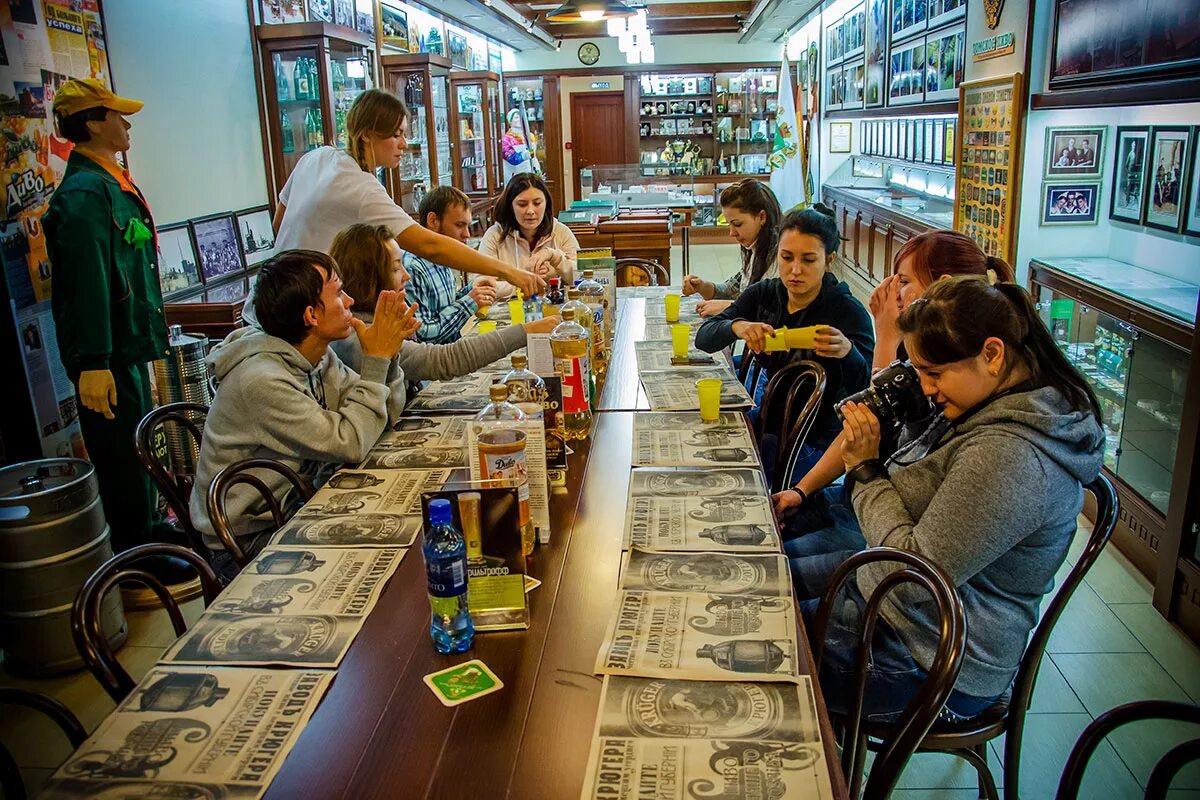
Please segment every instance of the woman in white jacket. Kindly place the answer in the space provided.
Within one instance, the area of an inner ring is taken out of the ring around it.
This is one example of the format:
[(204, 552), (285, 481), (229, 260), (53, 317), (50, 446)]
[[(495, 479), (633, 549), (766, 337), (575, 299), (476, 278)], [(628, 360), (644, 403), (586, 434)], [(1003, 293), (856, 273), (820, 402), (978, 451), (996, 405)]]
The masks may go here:
[[(556, 276), (562, 278), (565, 286), (570, 286), (573, 279), (579, 243), (571, 230), (556, 219), (553, 201), (545, 181), (538, 175), (526, 172), (515, 175), (509, 180), (497, 201), (495, 222), (486, 232), (479, 246), (480, 254), (494, 258), (512, 267), (531, 272), (544, 279)], [(497, 299), (504, 299), (514, 295), (515, 288), (512, 283), (500, 280), (497, 287)]]

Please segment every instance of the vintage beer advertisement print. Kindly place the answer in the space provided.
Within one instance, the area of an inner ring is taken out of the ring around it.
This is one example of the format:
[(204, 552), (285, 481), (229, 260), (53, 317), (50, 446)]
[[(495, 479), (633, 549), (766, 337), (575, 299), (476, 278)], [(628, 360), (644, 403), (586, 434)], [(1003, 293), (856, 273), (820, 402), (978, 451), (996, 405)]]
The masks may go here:
[(639, 376), (652, 411), (694, 411), (699, 409), (699, 398), (696, 381), (705, 378), (716, 378), (722, 381), (720, 403), (721, 409), (743, 409), (753, 407), (754, 403), (747, 391), (730, 371), (722, 367), (712, 368), (658, 370), (639, 371)]
[(459, 416), (423, 416), (419, 417), (405, 417), (398, 420), (377, 441), (376, 448), (385, 449), (397, 449), (409, 447), (439, 446), (443, 447), (460, 446), (465, 447), (469, 417)]
[(231, 583), (209, 607), (209, 611), (235, 614), (277, 614), (318, 613), (365, 617), (374, 606), (386, 583), (394, 573), (405, 553), (402, 548), (351, 549), (329, 548), (317, 549), (267, 547)]
[(595, 671), (602, 674), (706, 680), (795, 681), (797, 674), (797, 628), (791, 598), (671, 592), (621, 591), (597, 659)]
[(277, 546), (359, 547), (409, 547), (413, 542), (423, 526), (420, 516), (402, 516), (391, 513), (355, 513), (337, 517), (313, 517), (295, 516), (271, 539), (271, 544)]
[(620, 589), (662, 592), (703, 592), (791, 598), (792, 590), (788, 561), (783, 555), (715, 552), (692, 553), (658, 552), (632, 547), (623, 562)]
[(335, 676), (327, 671), (170, 666), (154, 668), (52, 777), (43, 796), (57, 798), (225, 798), (231, 800), (253, 800), (263, 795)]
[(166, 653), (160, 663), (171, 664), (220, 664), (254, 666), (287, 666), (321, 668), (336, 668), (364, 622), (364, 615), (339, 615), (319, 613), (301, 614), (250, 614), (206, 612)]
[(672, 342), (668, 340), (648, 340), (634, 343), (638, 371), (653, 371), (675, 369), (687, 369), (699, 367), (716, 367), (719, 363), (714, 356), (697, 349), (693, 346), (689, 347), (686, 363), (678, 363), (673, 360)]
[(389, 469), (368, 471), (356, 470), (342, 470), (334, 474), (297, 513), (297, 518), (338, 517), (366, 513), (380, 513), (404, 515), (419, 515), (421, 511), (421, 492), (438, 490), (449, 478), (452, 469), (418, 470)]
[(489, 387), (497, 378), (496, 374), (474, 373), (469, 375), (448, 381), (435, 381), (428, 384), (414, 397), (410, 398), (406, 406), (406, 411), (419, 412), (456, 412), (465, 414), (478, 412), (489, 403)]
[(415, 447), (401, 446), (397, 447), (383, 446), (377, 444), (368, 454), (367, 458), (359, 465), (359, 469), (374, 470), (464, 468), (468, 465), (468, 454), (465, 446), (441, 446), (423, 445)]
[(758, 466), (758, 456), (748, 427), (741, 414), (734, 412), (722, 412), (717, 422), (701, 423), (693, 412), (642, 412), (634, 415), (633, 466), (671, 467), (682, 466), (705, 467), (735, 465)]
[(669, 551), (757, 551), (778, 553), (781, 548), (769, 497), (731, 496), (711, 498), (685, 498), (631, 497), (628, 502), (623, 547), (637, 546), (650, 549)]
[(633, 471), (630, 482), (630, 495), (636, 497), (720, 497), (736, 495), (743, 496), (769, 496), (769, 491), (759, 470), (744, 468), (728, 469), (689, 470), (657, 469), (639, 469)]

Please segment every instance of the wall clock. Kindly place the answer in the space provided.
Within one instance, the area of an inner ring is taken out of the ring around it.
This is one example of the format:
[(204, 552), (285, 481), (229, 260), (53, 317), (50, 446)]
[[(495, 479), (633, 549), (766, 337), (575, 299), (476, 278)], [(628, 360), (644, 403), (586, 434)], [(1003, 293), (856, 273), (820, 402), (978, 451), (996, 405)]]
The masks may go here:
[(595, 43), (587, 42), (578, 47), (578, 59), (585, 65), (590, 66), (595, 64), (599, 60), (600, 54), (600, 49)]

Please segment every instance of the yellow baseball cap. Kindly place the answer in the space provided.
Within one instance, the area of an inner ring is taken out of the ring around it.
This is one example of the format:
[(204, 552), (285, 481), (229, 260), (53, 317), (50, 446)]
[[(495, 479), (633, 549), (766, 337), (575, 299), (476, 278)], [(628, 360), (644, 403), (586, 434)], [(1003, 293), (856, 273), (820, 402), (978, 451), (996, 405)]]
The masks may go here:
[(54, 113), (65, 117), (91, 108), (102, 107), (123, 114), (132, 114), (142, 110), (144, 102), (118, 96), (109, 90), (98, 78), (69, 80), (57, 89), (53, 103)]

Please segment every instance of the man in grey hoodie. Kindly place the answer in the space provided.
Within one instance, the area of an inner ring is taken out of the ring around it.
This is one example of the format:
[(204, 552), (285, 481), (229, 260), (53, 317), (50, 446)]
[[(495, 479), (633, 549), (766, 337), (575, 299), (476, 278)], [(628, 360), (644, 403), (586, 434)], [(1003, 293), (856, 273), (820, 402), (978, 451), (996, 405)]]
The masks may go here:
[[(285, 464), (316, 485), (339, 464), (360, 462), (388, 424), (388, 400), (394, 389), (386, 384), (389, 364), (419, 325), (414, 312), (395, 291), (382, 292), (371, 325), (352, 316), (353, 300), (345, 293), (335, 264), (329, 256), (315, 251), (293, 250), (278, 254), (261, 267), (254, 300), (258, 326), (237, 329), (211, 351), (208, 360), (219, 388), (207, 416), (189, 509), (193, 522), (215, 553), (212, 566), (227, 578), (238, 570), (214, 533), (205, 498), (213, 479), (225, 466), (250, 458), (268, 458)], [(244, 551), (254, 553), (266, 543), (272, 523), (267, 506), (254, 488), (236, 485), (229, 494), (225, 510)], [(346, 338), (354, 332), (363, 354), (358, 374), (344, 365), (330, 349), (330, 343)], [(261, 471), (260, 476), (278, 499), (285, 500), (290, 484), (275, 473)]]

